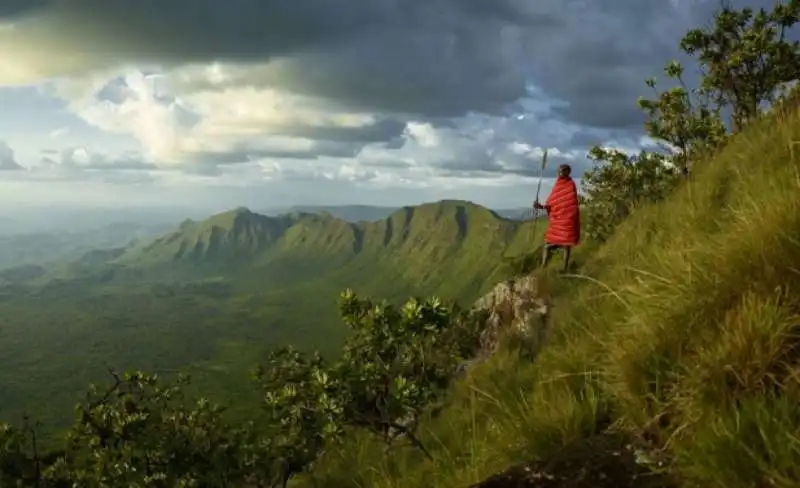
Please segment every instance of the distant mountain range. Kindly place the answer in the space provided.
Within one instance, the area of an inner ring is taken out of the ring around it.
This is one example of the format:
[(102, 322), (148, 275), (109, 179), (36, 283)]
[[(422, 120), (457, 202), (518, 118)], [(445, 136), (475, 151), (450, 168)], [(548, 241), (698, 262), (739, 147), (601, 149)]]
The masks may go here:
[(0, 270), (12, 267), (27, 265), (48, 265), (69, 260), (74, 260), (92, 250), (119, 247), (143, 240), (151, 239), (169, 230), (173, 224), (142, 224), (131, 222), (118, 222), (91, 229), (82, 229), (71, 231), (46, 231), (0, 234)]
[[(311, 214), (326, 213), (338, 218), (349, 222), (374, 221), (384, 219), (401, 209), (403, 207), (393, 207), (361, 205), (321, 206), (305, 205), (307, 206), (297, 206), (275, 209), (269, 209), (262, 212), (266, 215), (275, 215), (297, 213), (307, 213)], [(504, 218), (515, 220), (528, 220), (531, 216), (531, 210), (527, 208), (520, 208), (516, 209), (503, 209), (493, 211)]]
[[(447, 296), (457, 297), (474, 294), (483, 287), (486, 275), (496, 269), (503, 255), (514, 250), (523, 251), (528, 244), (530, 224), (505, 218), (493, 211), (469, 202), (449, 200), (392, 210), (375, 207), (352, 206), (320, 209), (316, 207), (295, 208), (292, 212), (269, 216), (240, 208), (214, 215), (202, 221), (186, 220), (171, 232), (152, 240), (129, 246), (117, 253), (110, 253), (104, 262), (80, 260), (60, 269), (63, 277), (86, 276), (97, 273), (101, 264), (104, 274), (112, 270), (119, 279), (161, 279), (165, 276), (193, 279), (210, 275), (230, 276), (240, 281), (255, 279), (262, 285), (284, 286), (311, 278), (321, 279), (329, 272), (345, 278), (368, 269), (369, 281), (384, 282), (392, 286), (380, 286), (384, 291), (443, 290), (441, 284), (446, 283)], [(350, 219), (334, 216), (332, 210)], [(360, 275), (353, 283), (364, 282)]]

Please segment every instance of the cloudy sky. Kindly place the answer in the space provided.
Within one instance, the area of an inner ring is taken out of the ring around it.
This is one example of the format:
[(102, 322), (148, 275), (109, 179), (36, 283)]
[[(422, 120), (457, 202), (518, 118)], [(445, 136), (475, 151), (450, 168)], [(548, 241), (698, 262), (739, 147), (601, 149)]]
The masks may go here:
[(216, 207), (359, 203), (392, 205), (459, 197), (500, 208), (529, 205), (536, 184), (535, 173), (542, 150), (548, 147), (553, 165), (566, 161), (580, 174), (586, 167), (585, 153), (594, 143), (633, 149), (644, 143), (636, 97), (647, 93), (643, 80), (658, 73), (675, 52), (681, 33), (707, 20), (717, 1), (689, 0), (1, 0), (0, 5), (0, 206), (30, 203), (125, 205), (201, 204)]

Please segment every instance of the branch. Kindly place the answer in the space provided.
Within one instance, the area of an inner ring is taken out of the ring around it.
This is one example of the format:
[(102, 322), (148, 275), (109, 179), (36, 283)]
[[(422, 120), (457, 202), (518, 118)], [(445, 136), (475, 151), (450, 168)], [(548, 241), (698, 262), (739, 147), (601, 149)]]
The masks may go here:
[(406, 427), (402, 425), (395, 422), (389, 422), (388, 426), (404, 434), (409, 440), (413, 446), (419, 448), (425, 455), (430, 461), (433, 461), (433, 457), (420, 440)]

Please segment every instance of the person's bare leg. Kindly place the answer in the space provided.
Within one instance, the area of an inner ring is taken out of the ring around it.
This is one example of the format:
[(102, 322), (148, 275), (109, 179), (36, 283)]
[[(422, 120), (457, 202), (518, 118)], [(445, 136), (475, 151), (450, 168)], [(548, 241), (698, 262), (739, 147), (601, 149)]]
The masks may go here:
[(570, 269), (569, 268), (571, 253), (571, 246), (565, 246), (564, 249), (564, 265), (563, 272), (567, 273), (566, 272)]
[(550, 248), (546, 243), (543, 247), (542, 263), (541, 266), (542, 268), (546, 267), (550, 260), (552, 256), (552, 248)]

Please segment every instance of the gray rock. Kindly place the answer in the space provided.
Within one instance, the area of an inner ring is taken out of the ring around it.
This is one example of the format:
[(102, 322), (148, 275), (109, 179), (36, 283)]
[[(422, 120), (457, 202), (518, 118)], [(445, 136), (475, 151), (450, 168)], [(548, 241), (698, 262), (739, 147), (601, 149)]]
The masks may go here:
[(480, 338), (480, 349), (476, 357), (461, 363), (456, 372), (456, 377), (463, 377), (470, 368), (495, 353), (502, 339), (511, 335), (533, 343), (540, 347), (544, 333), (544, 326), (550, 307), (547, 299), (541, 296), (537, 279), (534, 275), (526, 275), (500, 283), (491, 291), (476, 301), (472, 310), (488, 312), (489, 315)]

